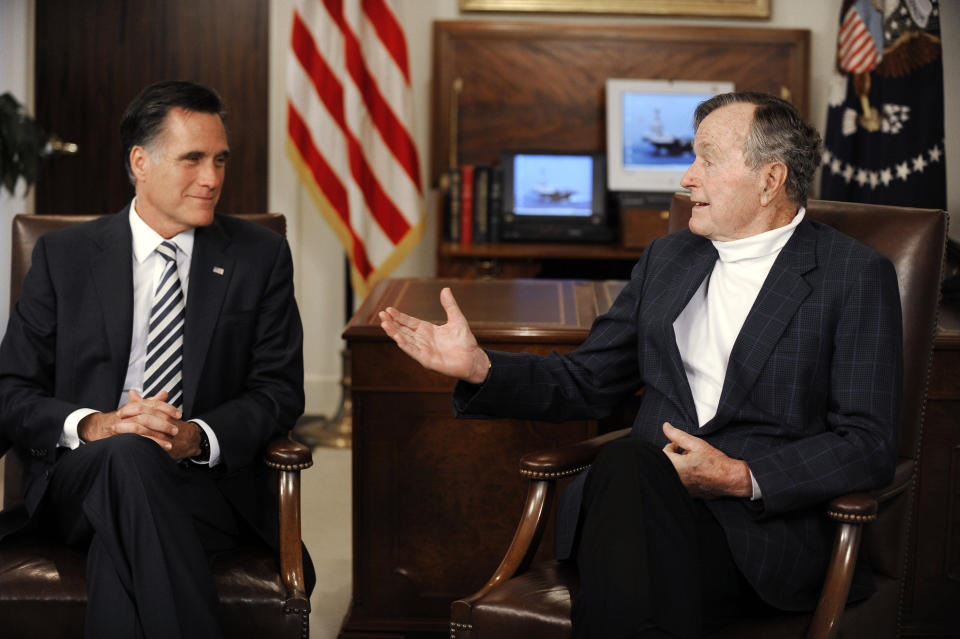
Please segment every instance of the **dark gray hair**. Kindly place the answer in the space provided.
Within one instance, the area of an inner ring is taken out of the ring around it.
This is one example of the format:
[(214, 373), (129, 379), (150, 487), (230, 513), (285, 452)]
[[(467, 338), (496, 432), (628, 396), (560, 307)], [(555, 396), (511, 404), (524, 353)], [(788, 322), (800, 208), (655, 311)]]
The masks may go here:
[(806, 206), (809, 190), (821, 157), (821, 136), (815, 128), (803, 120), (797, 109), (787, 101), (764, 93), (745, 91), (720, 94), (700, 104), (693, 115), (695, 132), (704, 118), (716, 109), (736, 103), (749, 103), (757, 106), (750, 131), (745, 141), (743, 152), (748, 166), (755, 170), (770, 162), (783, 162), (788, 170), (785, 186), (788, 198), (799, 206)]
[(121, 142), (124, 153), (124, 165), (131, 182), (136, 184), (129, 162), (130, 152), (134, 146), (149, 147), (162, 134), (165, 118), (172, 108), (181, 108), (188, 111), (218, 115), (223, 123), (225, 115), (223, 104), (218, 94), (212, 89), (199, 84), (183, 81), (161, 81), (148, 86), (140, 92), (128, 106), (121, 120), (120, 129)]

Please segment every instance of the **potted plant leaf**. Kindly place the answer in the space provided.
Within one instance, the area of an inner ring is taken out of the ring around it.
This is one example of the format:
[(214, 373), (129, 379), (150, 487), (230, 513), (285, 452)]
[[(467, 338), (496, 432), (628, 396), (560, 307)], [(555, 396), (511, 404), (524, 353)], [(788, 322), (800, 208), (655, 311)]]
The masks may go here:
[(24, 107), (9, 93), (0, 94), (0, 187), (5, 188), (13, 196), (17, 182), (22, 178), (26, 185), (25, 194), (36, 180), (39, 162), (42, 157), (54, 153), (75, 153), (78, 147), (74, 144), (63, 142), (54, 136), (50, 136), (33, 118), (28, 115)]

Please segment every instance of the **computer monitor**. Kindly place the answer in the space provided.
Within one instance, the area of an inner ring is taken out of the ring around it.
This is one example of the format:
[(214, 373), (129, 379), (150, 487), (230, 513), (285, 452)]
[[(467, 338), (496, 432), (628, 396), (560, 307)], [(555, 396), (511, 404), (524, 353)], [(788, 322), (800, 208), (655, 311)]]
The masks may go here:
[(680, 180), (693, 160), (693, 115), (697, 105), (717, 94), (731, 91), (735, 88), (731, 82), (634, 79), (607, 79), (606, 86), (607, 171), (608, 188), (612, 192), (646, 192), (663, 193), (681, 190)]
[(503, 205), (499, 239), (507, 240), (608, 241), (613, 238), (613, 229), (607, 216), (604, 154), (597, 152), (512, 151), (501, 154), (501, 165), (503, 176)]

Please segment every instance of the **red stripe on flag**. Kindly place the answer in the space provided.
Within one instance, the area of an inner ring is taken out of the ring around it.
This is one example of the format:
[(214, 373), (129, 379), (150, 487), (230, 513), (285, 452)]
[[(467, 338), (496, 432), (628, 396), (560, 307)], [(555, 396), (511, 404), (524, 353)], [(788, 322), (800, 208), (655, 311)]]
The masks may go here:
[(334, 21), (340, 29), (344, 39), (346, 68), (361, 94), (370, 116), (391, 152), (416, 186), (418, 192), (422, 192), (416, 147), (406, 128), (398, 119), (380, 92), (378, 86), (364, 63), (360, 45), (344, 19), (340, 0), (324, 0), (324, 4)]
[(845, 33), (841, 41), (841, 51), (848, 51), (859, 43), (863, 42), (865, 38), (870, 38), (869, 33), (859, 21), (849, 28)]
[(843, 22), (841, 26), (841, 30), (847, 29), (853, 22), (857, 20), (858, 14), (852, 6), (848, 11)]
[(352, 241), (351, 262), (365, 280), (374, 270), (369, 260), (363, 243), (357, 236), (350, 222), (348, 197), (346, 191), (333, 171), (319, 152), (308, 129), (297, 110), (288, 101), (288, 134), (321, 191), (327, 199), (349, 233)]
[(398, 244), (410, 230), (410, 225), (385, 192), (376, 176), (364, 159), (361, 148), (351, 136), (352, 142), (348, 148), (351, 173), (360, 189), (368, 208), (380, 227), (394, 245)]
[(844, 57), (848, 60), (853, 60), (862, 55), (866, 50), (868, 52), (873, 41), (867, 33), (866, 37), (855, 42), (852, 50)]
[(841, 67), (853, 71), (857, 72), (869, 70), (877, 57), (877, 53), (871, 37), (867, 34), (863, 42), (857, 42), (855, 49), (843, 56), (841, 60)]
[(853, 29), (848, 32), (846, 37), (841, 41), (841, 52), (845, 53), (863, 41), (864, 37), (869, 37), (869, 34), (863, 29)]
[(410, 230), (410, 224), (385, 193), (380, 183), (364, 157), (361, 146), (346, 121), (343, 109), (343, 88), (320, 54), (312, 35), (295, 11), (292, 44), (295, 55), (316, 88), (318, 96), (343, 134), (347, 144), (350, 172), (360, 188), (371, 214), (392, 244), (398, 244)]
[(291, 45), (297, 59), (312, 82), (318, 95), (333, 119), (341, 129), (347, 130), (343, 108), (344, 103), (343, 88), (336, 76), (319, 53), (314, 38), (300, 17), (299, 13), (295, 11), (294, 15)]
[(379, 38), (403, 74), (406, 85), (410, 85), (409, 65), (407, 55), (407, 47), (404, 34), (394, 15), (383, 0), (363, 0), (362, 5), (363, 11), (367, 16), (377, 33)]

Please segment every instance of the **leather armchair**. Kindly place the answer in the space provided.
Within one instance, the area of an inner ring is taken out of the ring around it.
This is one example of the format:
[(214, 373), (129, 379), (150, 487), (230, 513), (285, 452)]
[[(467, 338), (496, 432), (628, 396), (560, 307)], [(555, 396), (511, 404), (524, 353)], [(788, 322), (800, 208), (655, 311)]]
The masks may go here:
[[(260, 548), (242, 549), (217, 559), (213, 567), (214, 580), (219, 593), (224, 635), (230, 637), (281, 637), (306, 639), (309, 635), (310, 604), (307, 595), (302, 558), (300, 504), (300, 471), (313, 465), (310, 448), (287, 437), (273, 440), (264, 451), (264, 463), (275, 472), (269, 474), (279, 501), (279, 556)], [(58, 543), (38, 538), (22, 538), (0, 544), (0, 630), (3, 637), (32, 639), (82, 637), (86, 594), (84, 555)], [(97, 216), (18, 215), (13, 222), (12, 239), (11, 307), (20, 296), (22, 281), (29, 267), (33, 245), (44, 232), (91, 219)], [(4, 457), (4, 508), (10, 508), (21, 502), (21, 464), (15, 451), (9, 449)], [(279, 214), (240, 215), (285, 235), (285, 218)], [(0, 455), (7, 446), (0, 441)]]
[[(897, 271), (903, 312), (904, 365), (905, 369), (899, 458), (893, 483), (879, 491), (837, 497), (824, 506), (824, 515), (837, 523), (833, 552), (817, 609), (812, 614), (786, 613), (769, 617), (744, 619), (713, 637), (898, 637), (899, 620), (916, 487), (924, 408), (936, 320), (936, 313), (948, 216), (943, 211), (811, 200), (806, 214), (862, 241), (889, 258)], [(457, 639), (569, 638), (571, 601), (579, 586), (575, 565), (555, 561), (533, 562), (548, 521), (558, 481), (587, 469), (603, 445), (630, 432), (626, 428), (568, 447), (526, 454), (520, 461), (520, 475), (529, 481), (527, 499), (514, 537), (495, 573), (479, 591), (451, 604), (451, 637)], [(877, 581), (877, 592), (866, 600), (845, 606), (855, 564), (860, 555), (868, 557)], [(671, 204), (669, 231), (685, 228), (690, 216), (690, 197), (677, 194)]]

